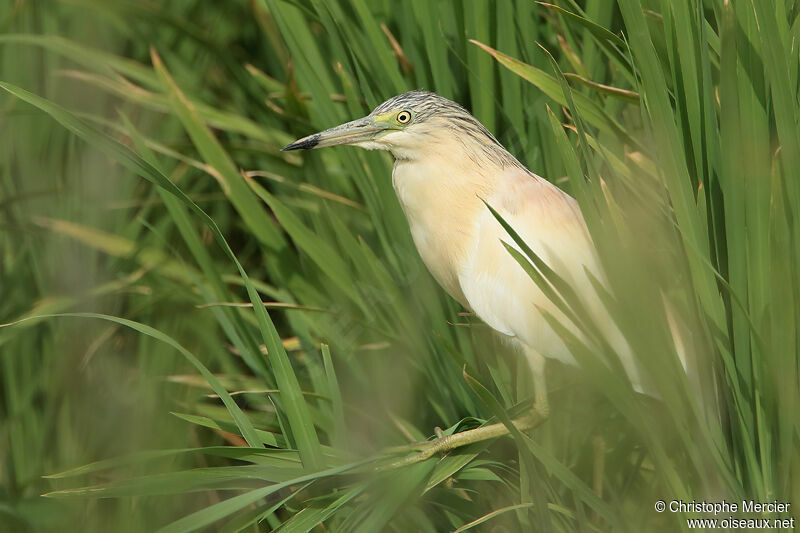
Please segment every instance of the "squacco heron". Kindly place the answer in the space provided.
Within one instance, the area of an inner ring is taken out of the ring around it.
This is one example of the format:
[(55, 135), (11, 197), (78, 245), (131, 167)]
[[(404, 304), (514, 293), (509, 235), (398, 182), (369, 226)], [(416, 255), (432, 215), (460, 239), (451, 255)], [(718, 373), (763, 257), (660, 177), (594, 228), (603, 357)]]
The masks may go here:
[[(603, 280), (597, 254), (576, 201), (556, 186), (526, 169), (479, 121), (458, 104), (431, 92), (413, 91), (388, 99), (366, 117), (296, 140), (282, 150), (308, 149), (342, 145), (390, 151), (395, 159), (392, 182), (420, 256), (435, 279), (453, 297), (524, 354), (533, 373), (535, 398), (532, 412), (513, 421), (518, 430), (529, 430), (543, 422), (549, 413), (544, 376), (544, 358), (554, 358), (570, 364), (575, 362), (563, 341), (542, 316), (544, 310), (564, 323), (566, 319), (503, 246), (502, 242), (514, 243), (486, 205), (490, 205), (514, 228), (534, 252), (586, 299), (585, 303), (592, 315), (610, 321), (586, 272)], [(463, 445), (509, 433), (507, 426), (497, 423), (419, 444), (414, 461)], [(635, 386), (636, 374), (631, 361), (622, 359)]]

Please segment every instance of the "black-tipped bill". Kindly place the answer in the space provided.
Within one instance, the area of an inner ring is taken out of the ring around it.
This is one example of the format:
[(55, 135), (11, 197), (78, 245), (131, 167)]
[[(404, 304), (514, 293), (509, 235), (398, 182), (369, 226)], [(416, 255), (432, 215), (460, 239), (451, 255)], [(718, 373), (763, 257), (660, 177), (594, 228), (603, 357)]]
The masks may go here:
[(301, 150), (311, 149), (315, 147), (319, 143), (320, 134), (318, 133), (300, 139), (289, 144), (282, 148), (281, 151)]
[(386, 126), (378, 124), (370, 117), (365, 117), (300, 139), (282, 148), (281, 151), (286, 151), (317, 148), (339, 145), (354, 144), (374, 139), (380, 133), (386, 130)]

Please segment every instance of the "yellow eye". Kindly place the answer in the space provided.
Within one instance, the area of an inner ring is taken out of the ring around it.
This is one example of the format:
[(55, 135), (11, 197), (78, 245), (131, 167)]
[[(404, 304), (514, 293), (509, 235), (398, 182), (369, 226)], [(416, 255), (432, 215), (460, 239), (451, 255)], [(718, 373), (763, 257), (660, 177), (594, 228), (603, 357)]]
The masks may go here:
[(409, 122), (411, 119), (411, 114), (407, 111), (402, 111), (397, 114), (396, 118), (397, 122), (401, 124), (405, 124)]

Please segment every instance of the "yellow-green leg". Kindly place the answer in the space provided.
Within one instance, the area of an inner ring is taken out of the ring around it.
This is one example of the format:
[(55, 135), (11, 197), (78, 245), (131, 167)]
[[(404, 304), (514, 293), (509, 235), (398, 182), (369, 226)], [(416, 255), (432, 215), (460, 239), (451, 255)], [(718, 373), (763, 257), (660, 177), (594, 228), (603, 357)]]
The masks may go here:
[[(470, 444), (500, 437), (509, 433), (508, 427), (502, 423), (497, 423), (445, 436), (441, 436), (433, 440), (414, 443), (388, 450), (393, 453), (417, 451), (418, 453), (409, 456), (393, 464), (393, 467), (405, 466), (422, 461), (437, 454)], [(525, 431), (535, 428), (544, 422), (549, 417), (549, 406), (547, 398), (544, 370), (544, 358), (536, 352), (526, 349), (525, 353), (533, 372), (535, 400), (531, 410), (527, 413), (511, 421), (519, 431)]]

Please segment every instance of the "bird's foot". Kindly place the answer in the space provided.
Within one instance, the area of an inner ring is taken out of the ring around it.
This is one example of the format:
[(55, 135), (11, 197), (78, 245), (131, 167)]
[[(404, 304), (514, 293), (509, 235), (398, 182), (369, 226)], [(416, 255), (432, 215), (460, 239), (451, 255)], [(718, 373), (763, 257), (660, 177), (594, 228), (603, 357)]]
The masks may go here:
[[(437, 427), (434, 431), (437, 437), (435, 440), (417, 442), (407, 445), (386, 450), (393, 454), (417, 452), (391, 464), (388, 468), (395, 468), (415, 464), (425, 460), (439, 453), (443, 453), (466, 445), (491, 439), (508, 434), (509, 430), (505, 424), (498, 423), (448, 435), (444, 435), (441, 429)], [(547, 419), (549, 410), (545, 404), (542, 408), (535, 405), (529, 413), (512, 421), (517, 430), (524, 431), (537, 427)]]

